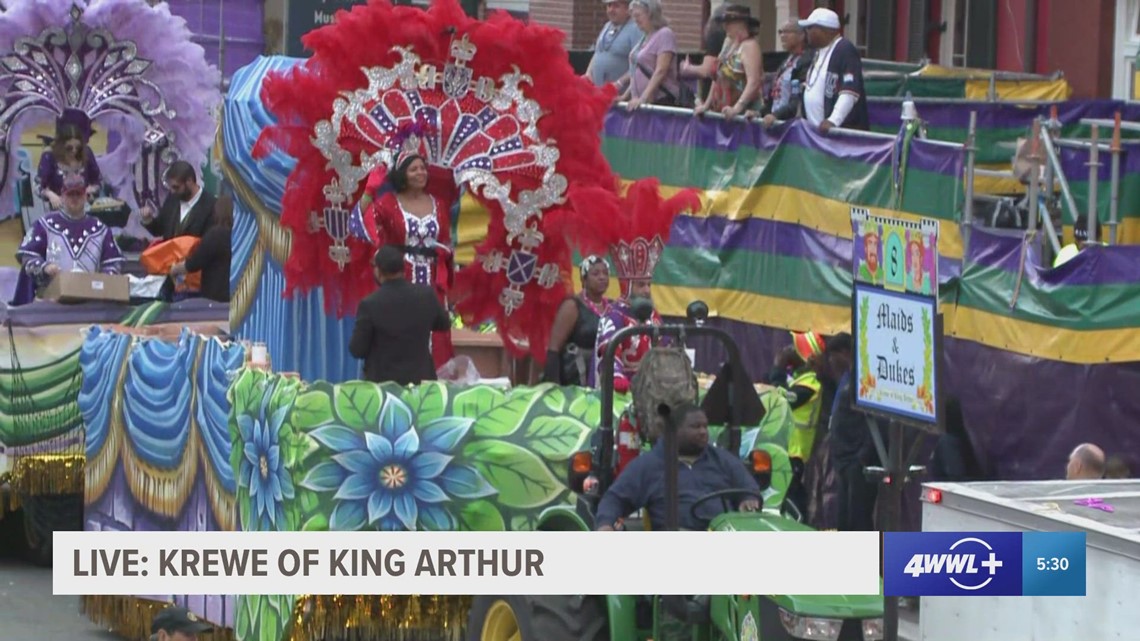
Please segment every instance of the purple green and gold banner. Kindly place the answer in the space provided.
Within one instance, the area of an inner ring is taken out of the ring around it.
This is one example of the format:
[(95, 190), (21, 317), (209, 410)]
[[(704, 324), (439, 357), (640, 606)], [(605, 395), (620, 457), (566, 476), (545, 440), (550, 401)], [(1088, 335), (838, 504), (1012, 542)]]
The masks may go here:
[(603, 148), (615, 171), (628, 180), (653, 175), (672, 188), (695, 186), (704, 190), (702, 212), (677, 218), (666, 252), (655, 274), (655, 298), (664, 313), (680, 315), (691, 300), (702, 299), (720, 316), (791, 330), (838, 331), (850, 325), (852, 233), (849, 210), (853, 206), (915, 222), (925, 217), (937, 220), (941, 226), (940, 271), (948, 277), (957, 272), (963, 246), (956, 222), (962, 199), (962, 148), (915, 140), (910, 145), (905, 172), (896, 171), (900, 155), (898, 140), (882, 137), (821, 135), (797, 121), (766, 130), (756, 125), (662, 113), (614, 113), (607, 118)]
[(942, 295), (955, 303), (946, 307), (946, 334), (1027, 355), (1078, 364), (1126, 363), (1140, 361), (1140, 342), (1136, 339), (1140, 325), (1140, 246), (1089, 246), (1070, 261), (1054, 269), (1041, 266), (1040, 245), (1024, 239), (1020, 233), (974, 228), (960, 278)]
[[(891, 73), (901, 66), (896, 63), (875, 65), (876, 61), (864, 60), (865, 85), (868, 96), (891, 96), (902, 97), (908, 94), (917, 98), (940, 98), (988, 100), (991, 88), (991, 79), (996, 72), (984, 69), (954, 68), (935, 65), (912, 65), (907, 73)], [(1071, 87), (1064, 78), (1043, 77), (1038, 78), (1013, 80), (995, 80), (992, 85), (995, 96), (1000, 100), (1067, 100), (1072, 94)]]

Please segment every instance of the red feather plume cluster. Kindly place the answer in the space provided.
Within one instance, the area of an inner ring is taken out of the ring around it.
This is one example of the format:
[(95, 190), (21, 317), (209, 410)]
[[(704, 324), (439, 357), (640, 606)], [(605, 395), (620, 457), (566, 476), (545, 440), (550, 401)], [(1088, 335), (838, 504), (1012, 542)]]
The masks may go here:
[[(257, 159), (277, 149), (297, 160), (283, 193), (281, 223), (293, 233), (292, 249), (285, 268), (286, 296), (320, 287), (324, 289), (327, 311), (342, 315), (353, 312), (360, 299), (373, 289), (369, 261), (373, 248), (356, 239), (348, 239), (352, 258), (343, 273), (327, 254), (331, 241), (325, 231), (309, 232), (309, 215), (326, 207), (323, 189), (337, 176), (312, 141), (316, 124), (333, 116), (333, 102), (344, 93), (369, 86), (364, 68), (393, 66), (401, 59), (394, 47), (410, 49), (426, 64), (442, 69), (449, 59), (451, 43), (465, 36), (478, 52), (468, 64), (475, 77), (497, 78), (517, 70), (530, 78), (519, 86), (526, 97), (537, 102), (543, 113), (536, 126), (541, 140), (550, 142), (559, 152), (555, 171), (567, 179), (565, 200), (536, 218), (543, 240), (535, 251), (539, 264), (558, 264), (561, 280), (548, 289), (533, 281), (523, 287), (524, 306), (507, 315), (498, 297), (509, 284), (504, 270), (488, 272), (480, 260), (496, 251), (508, 258), (515, 246), (509, 242), (501, 204), (473, 194), (491, 214), (486, 240), (478, 246), (476, 262), (457, 273), (450, 296), (467, 324), (494, 320), (509, 350), (543, 358), (553, 318), (560, 303), (569, 295), (571, 242), (587, 254), (606, 250), (614, 240), (598, 233), (601, 223), (623, 220), (662, 217), (692, 204), (688, 197), (661, 202), (655, 180), (636, 184), (622, 197), (618, 181), (601, 151), (600, 134), (613, 94), (612, 88), (599, 88), (574, 73), (563, 45), (565, 34), (556, 28), (520, 22), (505, 12), (494, 12), (482, 23), (466, 15), (456, 0), (434, 0), (428, 9), (393, 5), (387, 0), (370, 0), (369, 4), (338, 12), (334, 23), (306, 34), (302, 43), (314, 54), (306, 63), (264, 79), (261, 98), (278, 123), (264, 131), (253, 149)], [(377, 149), (355, 149), (349, 140), (341, 145), (355, 157)], [(539, 186), (516, 179), (512, 181), (514, 192)], [(358, 200), (365, 188), (363, 181), (354, 197)]]

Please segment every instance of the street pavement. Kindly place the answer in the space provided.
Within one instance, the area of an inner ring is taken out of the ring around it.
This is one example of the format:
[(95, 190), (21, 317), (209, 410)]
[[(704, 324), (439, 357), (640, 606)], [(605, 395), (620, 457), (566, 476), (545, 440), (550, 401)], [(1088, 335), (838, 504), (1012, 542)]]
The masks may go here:
[(79, 598), (74, 596), (52, 596), (52, 569), (35, 566), (13, 556), (0, 548), (0, 638), (14, 640), (122, 641), (120, 637), (103, 630), (79, 612)]

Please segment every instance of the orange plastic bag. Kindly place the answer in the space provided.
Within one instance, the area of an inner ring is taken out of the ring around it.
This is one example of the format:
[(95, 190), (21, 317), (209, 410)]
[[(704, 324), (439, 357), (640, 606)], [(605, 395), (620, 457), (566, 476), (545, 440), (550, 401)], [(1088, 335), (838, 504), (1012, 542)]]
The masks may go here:
[[(140, 256), (140, 263), (149, 275), (168, 275), (174, 264), (184, 262), (197, 248), (200, 243), (200, 238), (189, 236), (180, 236), (166, 241), (157, 243), (147, 248)], [(182, 284), (176, 282), (175, 291), (199, 291), (201, 287), (201, 272), (187, 273)]]

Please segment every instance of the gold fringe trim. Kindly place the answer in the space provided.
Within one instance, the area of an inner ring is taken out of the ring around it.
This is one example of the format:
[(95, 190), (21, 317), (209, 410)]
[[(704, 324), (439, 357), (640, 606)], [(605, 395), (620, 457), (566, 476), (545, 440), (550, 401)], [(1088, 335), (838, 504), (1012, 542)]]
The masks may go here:
[(145, 462), (138, 458), (131, 447), (123, 447), (122, 454), (125, 477), (134, 497), (152, 513), (171, 518), (179, 516), (194, 487), (198, 468), (198, 440), (192, 432), (187, 441), (185, 449), (177, 467), (173, 469), (160, 469)]
[[(121, 636), (130, 639), (148, 639), (151, 633), (150, 628), (152, 618), (161, 610), (169, 606), (170, 602), (162, 602), (126, 596), (87, 595), (80, 598), (82, 612), (93, 622), (104, 627)], [(213, 641), (236, 641), (232, 631), (221, 627), (215, 627), (212, 634), (207, 637)]]
[(124, 397), (124, 381), (130, 360), (129, 356), (137, 341), (137, 337), (133, 337), (116, 375), (116, 382), (113, 388), (110, 411), (110, 422), (106, 439), (100, 451), (96, 453), (86, 471), (87, 478), (84, 490), (84, 505), (92, 505), (104, 495), (114, 474), (119, 458), (124, 432), (122, 413), (122, 408)]
[(6, 472), (0, 475), (0, 521), (2, 521), (7, 513), (14, 512), (20, 508), (20, 502), (15, 492), (9, 485), (9, 491), (4, 491), (3, 487), (11, 482), (11, 472)]
[(10, 480), (14, 493), (29, 496), (75, 494), (82, 494), (84, 490), (84, 475), (85, 455), (46, 454), (43, 455), (22, 456), (16, 459)]
[(338, 595), (334, 596), (304, 596), (298, 599), (293, 618), (292, 631), (287, 641), (320, 641), (326, 638), (349, 638), (371, 641), (411, 641), (417, 639), (445, 641), (459, 641), (473, 600), (468, 596)]

